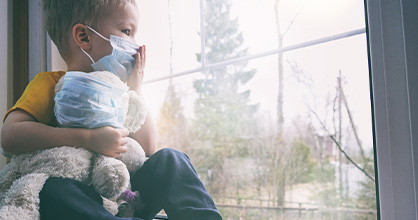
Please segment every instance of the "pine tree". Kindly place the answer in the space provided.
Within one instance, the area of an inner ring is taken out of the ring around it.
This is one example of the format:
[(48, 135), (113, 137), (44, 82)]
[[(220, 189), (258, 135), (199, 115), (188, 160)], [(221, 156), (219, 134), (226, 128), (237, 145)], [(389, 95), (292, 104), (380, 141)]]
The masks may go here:
[(187, 120), (184, 114), (184, 109), (181, 101), (182, 99), (180, 92), (176, 91), (176, 87), (171, 83), (169, 83), (166, 96), (163, 104), (161, 108), (157, 123), (159, 131), (159, 145), (164, 148), (164, 147), (175, 148), (187, 153), (190, 143), (189, 144), (188, 125)]
[[(187, 153), (190, 143), (189, 144), (188, 125), (187, 120), (184, 114), (184, 109), (182, 103), (182, 94), (178, 91), (177, 87), (173, 83), (171, 78), (169, 81), (165, 99), (160, 111), (158, 119), (157, 124), (159, 131), (159, 146), (165, 147), (176, 148)], [(173, 39), (172, 34), (171, 5), (171, 0), (167, 0), (168, 10), (168, 21), (170, 33), (169, 37), (170, 39), (170, 46), (169, 50), (170, 60), (170, 74), (173, 74), (173, 62), (172, 64), (174, 42)]]
[[(212, 171), (212, 178), (209, 177), (209, 188), (215, 191), (222, 190), (219, 180), (225, 180), (227, 185), (228, 178), (222, 175), (222, 167), (224, 158), (233, 157), (243, 157), (248, 154), (246, 137), (251, 134), (251, 126), (254, 114), (257, 110), (258, 105), (254, 105), (250, 104), (250, 90), (240, 91), (241, 86), (245, 85), (248, 81), (252, 79), (256, 71), (255, 69), (247, 70), (247, 62), (240, 63), (207, 70), (203, 71), (203, 77), (194, 81), (194, 87), (198, 95), (197, 99), (194, 106), (195, 117), (194, 130), (194, 135), (201, 144), (201, 153), (206, 156), (198, 164), (203, 170), (207, 169)], [(206, 44), (205, 63), (214, 63), (248, 55), (248, 49), (243, 47), (244, 40), (243, 34), (239, 29), (238, 19), (230, 17), (231, 4), (225, 0), (206, 0), (205, 21), (205, 39)], [(200, 63), (201, 54), (197, 54), (197, 58)], [(212, 180), (216, 180), (215, 184), (210, 184)]]

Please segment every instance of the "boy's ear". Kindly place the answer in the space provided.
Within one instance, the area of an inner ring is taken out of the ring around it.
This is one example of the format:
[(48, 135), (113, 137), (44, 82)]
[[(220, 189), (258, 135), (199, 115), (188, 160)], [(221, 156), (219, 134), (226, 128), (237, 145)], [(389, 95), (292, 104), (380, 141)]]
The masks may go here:
[(84, 50), (88, 50), (91, 48), (89, 32), (86, 26), (82, 24), (79, 23), (79, 24), (74, 25), (72, 32), (72, 36), (76, 44)]

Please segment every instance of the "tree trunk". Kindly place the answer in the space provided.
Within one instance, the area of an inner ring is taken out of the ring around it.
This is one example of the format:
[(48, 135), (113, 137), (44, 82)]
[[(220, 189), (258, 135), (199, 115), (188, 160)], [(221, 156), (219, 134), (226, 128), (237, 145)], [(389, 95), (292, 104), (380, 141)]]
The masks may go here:
[[(283, 156), (282, 158), (282, 153), (284, 153), (283, 137), (283, 126), (284, 122), (283, 111), (283, 85), (284, 87), (283, 78), (283, 53), (278, 53), (278, 86), (277, 109), (277, 149), (275, 149), (279, 152), (278, 159), (279, 162), (282, 162)], [(285, 178), (284, 172), (279, 172), (284, 171), (283, 167), (279, 167), (279, 171), (277, 178), (277, 200), (278, 206), (284, 206), (286, 176)], [(280, 0), (275, 0), (275, 15), (277, 35), (278, 44), (278, 48), (283, 48), (283, 35), (281, 31), (280, 25), (279, 12), (279, 4)], [(280, 163), (278, 165), (280, 166), (284, 163)]]

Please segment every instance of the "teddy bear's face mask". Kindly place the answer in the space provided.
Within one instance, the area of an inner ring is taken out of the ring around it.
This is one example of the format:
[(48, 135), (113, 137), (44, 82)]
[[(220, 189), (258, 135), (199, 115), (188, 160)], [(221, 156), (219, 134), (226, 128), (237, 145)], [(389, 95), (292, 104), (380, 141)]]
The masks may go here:
[(118, 87), (82, 72), (70, 71), (64, 75), (64, 82), (62, 87), (55, 97), (55, 114), (58, 124), (63, 127), (90, 128), (95, 128), (105, 126), (111, 126), (122, 129), (124, 121), (124, 114), (121, 97), (128, 90), (125, 88)]
[(112, 53), (108, 55), (103, 57), (96, 62), (92, 58), (89, 54), (80, 47), (80, 48), (89, 58), (92, 62), (92, 66), (94, 70), (99, 71), (108, 71), (118, 76), (121, 80), (126, 82), (130, 73), (133, 68), (135, 64), (135, 58), (132, 56), (136, 55), (140, 46), (128, 40), (114, 35), (110, 35), (110, 39), (105, 37), (89, 26), (85, 26), (88, 28), (104, 40), (109, 41), (113, 48)]

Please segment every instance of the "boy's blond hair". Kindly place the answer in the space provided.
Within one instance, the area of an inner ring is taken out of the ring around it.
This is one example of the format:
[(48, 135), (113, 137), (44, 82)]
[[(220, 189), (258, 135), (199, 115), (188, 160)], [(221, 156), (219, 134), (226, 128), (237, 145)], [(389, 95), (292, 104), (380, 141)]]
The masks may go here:
[(136, 5), (135, 0), (43, 0), (43, 8), (45, 16), (46, 28), (50, 37), (56, 45), (62, 57), (66, 60), (68, 55), (67, 52), (68, 40), (69, 33), (75, 25), (79, 23), (91, 26), (97, 30), (100, 30), (99, 19), (106, 14), (110, 10), (115, 7), (123, 7), (127, 1)]

